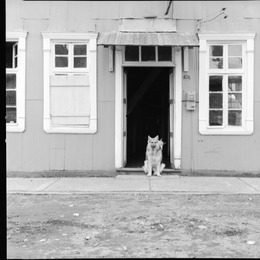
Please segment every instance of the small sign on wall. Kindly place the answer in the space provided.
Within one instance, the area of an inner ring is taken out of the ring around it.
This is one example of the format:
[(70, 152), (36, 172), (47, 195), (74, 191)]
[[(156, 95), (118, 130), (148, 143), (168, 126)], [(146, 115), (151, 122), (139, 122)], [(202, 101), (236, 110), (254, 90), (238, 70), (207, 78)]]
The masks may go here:
[(190, 75), (185, 75), (184, 74), (183, 79), (188, 80), (190, 80)]
[(196, 92), (192, 90), (188, 90), (187, 92), (186, 107), (187, 110), (195, 110), (196, 106)]

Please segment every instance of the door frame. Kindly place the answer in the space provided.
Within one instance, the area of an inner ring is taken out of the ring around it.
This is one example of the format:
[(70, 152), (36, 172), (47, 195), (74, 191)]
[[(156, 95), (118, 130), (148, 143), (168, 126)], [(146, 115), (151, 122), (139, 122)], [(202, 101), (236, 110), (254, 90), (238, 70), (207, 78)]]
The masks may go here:
[[(125, 91), (124, 76), (124, 67), (129, 66), (141, 66), (146, 67), (148, 64), (133, 63), (127, 65), (123, 63), (123, 58), (124, 46), (116, 46), (115, 49), (115, 167), (116, 169), (124, 167), (124, 156), (125, 152), (124, 141), (124, 95)], [(170, 145), (173, 146), (173, 154), (170, 154), (174, 169), (181, 169), (181, 145), (182, 123), (182, 47), (174, 47), (174, 59), (175, 63), (168, 66), (173, 68), (173, 83), (171, 87), (170, 85), (173, 95), (173, 144)], [(166, 67), (166, 65), (158, 62), (153, 63), (148, 65), (151, 66), (157, 67), (161, 66)]]

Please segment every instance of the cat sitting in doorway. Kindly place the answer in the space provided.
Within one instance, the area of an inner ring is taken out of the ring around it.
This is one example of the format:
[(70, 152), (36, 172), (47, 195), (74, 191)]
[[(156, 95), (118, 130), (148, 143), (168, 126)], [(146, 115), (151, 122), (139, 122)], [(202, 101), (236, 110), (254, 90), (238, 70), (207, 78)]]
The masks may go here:
[(165, 165), (166, 164), (162, 163), (162, 156), (163, 144), (164, 144), (162, 140), (159, 140), (159, 136), (158, 135), (152, 139), (149, 135), (146, 149), (146, 159), (144, 162), (144, 166), (142, 167), (145, 173), (147, 173), (147, 176), (151, 176), (153, 171), (154, 171), (154, 174), (158, 176), (161, 176), (160, 172), (161, 173), (165, 167)]

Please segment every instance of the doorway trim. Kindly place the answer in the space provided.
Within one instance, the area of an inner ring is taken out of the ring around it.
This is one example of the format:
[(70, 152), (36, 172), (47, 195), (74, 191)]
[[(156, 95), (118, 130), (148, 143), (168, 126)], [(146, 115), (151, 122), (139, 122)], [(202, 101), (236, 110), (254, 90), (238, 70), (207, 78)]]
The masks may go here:
[[(116, 46), (115, 49), (115, 169), (122, 168), (124, 165), (124, 156), (123, 125), (124, 121), (123, 104), (124, 93), (123, 70), (124, 65), (123, 62), (123, 56), (124, 46)], [(174, 82), (173, 87), (174, 98), (173, 125), (173, 155), (171, 153), (170, 156), (173, 156), (173, 165), (174, 169), (180, 170), (181, 166), (181, 144), (182, 122), (182, 51), (181, 47), (175, 47), (174, 58), (175, 62), (175, 66), (173, 66), (174, 72)], [(158, 63), (155, 63), (154, 66), (159, 67)], [(142, 65), (145, 66), (145, 64)]]

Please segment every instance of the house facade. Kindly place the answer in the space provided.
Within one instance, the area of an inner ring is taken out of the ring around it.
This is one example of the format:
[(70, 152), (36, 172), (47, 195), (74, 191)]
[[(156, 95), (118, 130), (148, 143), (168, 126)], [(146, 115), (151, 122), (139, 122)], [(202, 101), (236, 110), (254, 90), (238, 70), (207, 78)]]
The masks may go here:
[(164, 140), (163, 159), (170, 171), (219, 173), (217, 172), (260, 173), (260, 35), (260, 1), (33, 1), (11, 0), (6, 2), (6, 150), (7, 172), (34, 172), (67, 171), (71, 172), (108, 171), (139, 169), (143, 165), (147, 136), (158, 136)]

